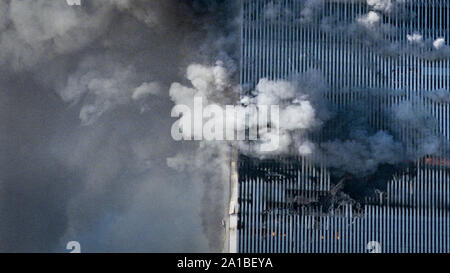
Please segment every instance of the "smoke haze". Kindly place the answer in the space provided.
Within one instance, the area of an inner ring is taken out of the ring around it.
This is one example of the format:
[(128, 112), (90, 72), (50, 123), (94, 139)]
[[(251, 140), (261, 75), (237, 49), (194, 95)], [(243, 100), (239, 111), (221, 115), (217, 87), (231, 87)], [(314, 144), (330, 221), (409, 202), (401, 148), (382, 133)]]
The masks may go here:
[[(63, 252), (68, 241), (80, 241), (83, 252), (193, 252), (222, 251), (224, 236), (223, 218), (226, 205), (226, 185), (230, 171), (231, 147), (234, 143), (223, 141), (174, 141), (170, 134), (175, 119), (170, 116), (174, 104), (192, 105), (194, 96), (201, 96), (205, 104), (236, 105), (244, 109), (249, 105), (280, 105), (280, 120), (269, 124), (280, 131), (280, 148), (273, 154), (260, 153), (253, 142), (236, 142), (241, 152), (258, 157), (288, 154), (297, 154), (356, 177), (374, 175), (381, 167), (416, 160), (425, 155), (436, 154), (442, 144), (430, 114), (420, 106), (423, 99), (449, 104), (448, 90), (440, 90), (404, 100), (390, 108), (378, 109), (370, 107), (384, 95), (375, 93), (343, 109), (336, 108), (325, 96), (330, 89), (320, 70), (312, 70), (300, 75), (295, 73), (283, 80), (260, 79), (255, 87), (243, 97), (238, 83), (239, 25), (238, 1), (176, 0), (83, 0), (81, 6), (69, 6), (64, 0), (0, 0), (0, 252)], [(341, 33), (387, 56), (410, 54), (431, 60), (450, 58), (450, 50), (443, 37), (425, 37), (417, 32), (401, 38), (394, 27), (383, 22), (383, 16), (397, 16), (406, 20), (410, 15), (400, 7), (403, 1), (367, 0), (370, 12), (345, 22), (332, 18), (321, 18), (318, 27), (331, 35)], [(300, 15), (280, 8), (275, 1), (267, 6), (263, 16), (275, 22), (281, 16), (293, 16), (298, 24), (311, 24), (321, 12), (320, 1), (307, 0)], [(382, 130), (370, 123), (369, 118), (375, 111), (381, 111), (391, 125)], [(415, 138), (400, 138), (403, 128), (413, 128)], [(261, 132), (259, 144), (270, 137), (270, 132)], [(235, 130), (246, 131), (257, 125), (251, 123)]]
[[(184, 151), (195, 151), (196, 144), (174, 142), (170, 136), (170, 127), (174, 120), (170, 116), (171, 103), (168, 90), (172, 82), (184, 81), (184, 70), (192, 62), (214, 63), (218, 60), (232, 64), (235, 56), (230, 43), (234, 17), (233, 4), (222, 1), (188, 1), (166, 0), (137, 1), (119, 0), (83, 1), (81, 6), (69, 6), (65, 1), (43, 0), (0, 1), (0, 140), (0, 252), (65, 252), (66, 243), (73, 240), (81, 242), (83, 252), (109, 251), (190, 252), (221, 251), (221, 217), (205, 210), (205, 202), (214, 203), (207, 194), (215, 191), (218, 185), (212, 185), (208, 190), (204, 175), (193, 172), (173, 170), (167, 166), (166, 159)], [(207, 225), (220, 227), (215, 237), (206, 230)], [(214, 215), (212, 220), (207, 219), (208, 215)]]

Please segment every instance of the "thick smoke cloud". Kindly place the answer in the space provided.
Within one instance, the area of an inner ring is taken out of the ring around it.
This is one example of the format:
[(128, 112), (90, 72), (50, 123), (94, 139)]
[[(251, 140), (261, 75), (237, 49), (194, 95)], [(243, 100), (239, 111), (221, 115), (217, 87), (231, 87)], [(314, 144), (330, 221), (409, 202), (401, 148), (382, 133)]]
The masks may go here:
[[(166, 0), (137, 1), (118, 0), (82, 1), (82, 6), (68, 6), (66, 1), (42, 0), (8, 1), (0, 1), (0, 128), (0, 210), (0, 251), (65, 251), (66, 242), (73, 240), (80, 241), (83, 251), (218, 251), (222, 250), (221, 217), (204, 209), (206, 204), (213, 204), (211, 193), (220, 197), (220, 187), (213, 185), (209, 189), (204, 175), (185, 171), (177, 172), (167, 166), (165, 159), (181, 152), (189, 153), (196, 149), (195, 144), (174, 142), (170, 135), (170, 126), (174, 121), (170, 116), (171, 103), (168, 90), (172, 82), (184, 81), (184, 70), (191, 62), (212, 63), (220, 59), (231, 67), (234, 63), (232, 35), (234, 12), (230, 1), (188, 1)], [(215, 237), (206, 229), (208, 225), (220, 227)]]
[[(314, 162), (357, 176), (371, 175), (377, 171), (379, 167), (386, 164), (393, 165), (409, 161), (413, 162), (427, 155), (438, 155), (444, 141), (436, 131), (435, 119), (422, 103), (423, 97), (415, 96), (409, 98), (399, 93), (399, 101), (389, 106), (380, 102), (394, 95), (381, 91), (353, 91), (359, 93), (353, 103), (349, 103), (344, 107), (340, 107), (326, 96), (331, 91), (320, 71), (312, 70), (300, 75), (295, 75), (286, 80), (271, 81), (266, 79), (261, 79), (249, 96), (242, 97), (240, 106), (244, 111), (252, 105), (258, 107), (275, 105), (279, 107), (279, 119), (269, 121), (271, 128), (278, 128), (279, 142), (275, 150), (268, 153), (260, 149), (255, 143), (267, 141), (270, 131), (259, 131), (259, 138), (255, 141), (243, 141), (238, 144), (242, 152), (259, 157), (270, 157), (276, 155), (298, 154), (309, 158)], [(193, 88), (176, 84), (172, 85), (170, 92), (174, 103), (188, 105), (193, 110), (193, 99), (197, 96), (204, 98), (204, 105), (216, 103), (225, 111), (226, 104), (230, 102), (232, 91), (226, 96), (226, 90), (235, 90), (227, 79), (225, 69), (221, 66), (202, 67), (190, 66), (186, 77), (191, 80)], [(245, 131), (258, 126), (258, 119), (249, 119), (246, 124), (235, 127), (236, 132)], [(426, 95), (435, 100), (446, 101), (445, 93), (437, 91)], [(370, 118), (377, 115), (383, 117), (385, 121), (384, 130)], [(195, 131), (189, 131), (193, 136), (184, 136), (190, 139), (195, 137)], [(203, 73), (192, 73), (192, 70), (202, 69)], [(203, 117), (204, 124), (210, 119)], [(215, 126), (223, 126), (222, 121)], [(221, 145), (220, 142), (212, 142), (216, 145)]]

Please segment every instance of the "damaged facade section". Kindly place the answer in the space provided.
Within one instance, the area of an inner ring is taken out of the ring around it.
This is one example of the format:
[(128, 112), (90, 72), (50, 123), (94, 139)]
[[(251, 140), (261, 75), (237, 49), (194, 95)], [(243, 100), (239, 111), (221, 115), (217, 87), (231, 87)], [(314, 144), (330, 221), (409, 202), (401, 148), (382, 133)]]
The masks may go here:
[(240, 252), (367, 252), (366, 245), (372, 241), (379, 242), (385, 252), (446, 252), (449, 246), (448, 231), (450, 200), (448, 194), (450, 190), (446, 182), (450, 177), (450, 169), (437, 166), (430, 166), (425, 163), (426, 159), (406, 165), (389, 166), (390, 172), (384, 168), (379, 171), (383, 173), (383, 180), (375, 179), (378, 183), (372, 183), (376, 175), (356, 178), (348, 174), (339, 180), (334, 180), (327, 170), (313, 165), (301, 158), (281, 158), (266, 160), (251, 158), (241, 155), (239, 163), (239, 206), (240, 210), (238, 227), (239, 237), (238, 246)]

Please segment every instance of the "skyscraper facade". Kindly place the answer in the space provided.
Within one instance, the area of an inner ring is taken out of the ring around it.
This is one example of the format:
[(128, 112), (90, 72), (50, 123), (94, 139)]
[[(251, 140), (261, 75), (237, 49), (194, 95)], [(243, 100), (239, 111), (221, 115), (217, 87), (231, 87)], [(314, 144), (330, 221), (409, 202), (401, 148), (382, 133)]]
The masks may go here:
[[(413, 106), (413, 111), (424, 111), (433, 118), (433, 124), (427, 132), (438, 138), (441, 144), (436, 155), (425, 155), (403, 164), (397, 169), (381, 168), (369, 177), (354, 179), (368, 193), (353, 200), (343, 200), (339, 193), (343, 187), (357, 187), (333, 180), (332, 170), (323, 164), (313, 163), (308, 159), (296, 154), (263, 159), (241, 154), (237, 164), (236, 205), (230, 213), (237, 217), (230, 251), (245, 252), (305, 252), (309, 253), (348, 252), (381, 252), (385, 253), (450, 252), (450, 224), (449, 217), (450, 183), (449, 174), (450, 162), (447, 158), (447, 142), (450, 136), (449, 88), (450, 84), (450, 65), (448, 49), (445, 43), (450, 37), (449, 15), (450, 1), (440, 0), (382, 1), (378, 4), (360, 0), (242, 0), (241, 53), (241, 72), (240, 79), (244, 93), (254, 89), (260, 79), (279, 80), (310, 71), (321, 74), (328, 88), (325, 95), (338, 111), (363, 103), (367, 106), (368, 121), (373, 128), (384, 129), (392, 125), (391, 120), (381, 113), (405, 102)], [(407, 151), (416, 151), (429, 142), (423, 132), (400, 122), (395, 133), (407, 146)], [(384, 186), (371, 188), (366, 185), (378, 179), (387, 179)], [(417, 139), (426, 140), (419, 144)]]

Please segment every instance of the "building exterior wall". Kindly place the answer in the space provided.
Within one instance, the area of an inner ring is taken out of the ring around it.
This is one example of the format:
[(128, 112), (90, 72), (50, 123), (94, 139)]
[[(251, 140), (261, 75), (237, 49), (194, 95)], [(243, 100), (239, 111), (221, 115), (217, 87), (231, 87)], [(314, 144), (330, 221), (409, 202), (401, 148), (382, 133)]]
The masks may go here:
[[(237, 252), (369, 252), (374, 251), (389, 252), (450, 252), (450, 233), (449, 208), (450, 202), (449, 167), (446, 160), (448, 147), (444, 145), (441, 152), (444, 159), (424, 158), (412, 164), (408, 174), (400, 174), (389, 182), (385, 193), (364, 202), (363, 207), (348, 205), (324, 213), (321, 207), (301, 205), (291, 201), (295, 196), (312, 200), (319, 200), (333, 190), (328, 171), (325, 167), (314, 166), (302, 157), (286, 157), (275, 160), (259, 160), (241, 155), (238, 166), (238, 201), (239, 205), (237, 247)], [(445, 140), (450, 140), (449, 104), (427, 100), (427, 92), (442, 89), (448, 92), (450, 84), (450, 63), (448, 59), (432, 60), (411, 54), (388, 55), (389, 48), (367, 43), (340, 32), (349, 31), (337, 27), (331, 31), (324, 31), (323, 18), (331, 17), (345, 20), (366, 14), (369, 10), (364, 1), (350, 0), (346, 1), (318, 0), (322, 6), (320, 16), (312, 16), (312, 21), (306, 23), (299, 14), (305, 9), (305, 0), (242, 0), (241, 57), (241, 83), (244, 87), (244, 93), (253, 89), (261, 78), (276, 80), (313, 69), (320, 71), (330, 87), (327, 95), (339, 108), (366, 97), (374, 108), (397, 104), (406, 100), (413, 101), (431, 113), (437, 121), (436, 132)], [(395, 39), (401, 45), (407, 45), (406, 34), (421, 33), (426, 38), (444, 37), (447, 42), (450, 37), (449, 13), (450, 1), (411, 1), (403, 7), (407, 13), (418, 15), (410, 20), (401, 20), (396, 17), (382, 17), (383, 22), (394, 26), (399, 32)], [(374, 111), (372, 122), (380, 128), (384, 128), (386, 121)], [(402, 138), (414, 137), (414, 132), (407, 129), (400, 133)], [(267, 7), (278, 12), (267, 14)], [(373, 92), (384, 94), (373, 98)]]

